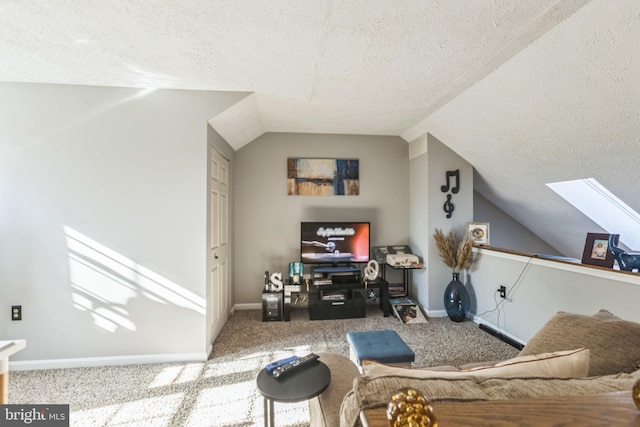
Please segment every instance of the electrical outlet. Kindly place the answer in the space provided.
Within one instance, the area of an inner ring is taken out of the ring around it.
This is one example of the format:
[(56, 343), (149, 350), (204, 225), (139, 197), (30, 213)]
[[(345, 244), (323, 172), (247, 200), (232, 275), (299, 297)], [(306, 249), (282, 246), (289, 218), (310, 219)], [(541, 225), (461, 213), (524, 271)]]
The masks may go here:
[(501, 298), (506, 298), (506, 287), (504, 286), (500, 286), (498, 290)]
[(11, 307), (11, 318), (13, 321), (17, 321), (22, 320), (22, 306), (18, 305), (15, 305)]

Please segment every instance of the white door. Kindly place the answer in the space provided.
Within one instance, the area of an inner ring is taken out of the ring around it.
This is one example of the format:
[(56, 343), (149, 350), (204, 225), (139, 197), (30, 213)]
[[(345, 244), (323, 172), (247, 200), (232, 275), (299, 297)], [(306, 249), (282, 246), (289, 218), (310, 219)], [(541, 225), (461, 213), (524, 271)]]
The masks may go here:
[(228, 318), (230, 310), (230, 284), (229, 217), (229, 179), (230, 175), (229, 162), (212, 146), (210, 150), (211, 155), (209, 196), (210, 210), (209, 262), (209, 288), (207, 305), (208, 309), (207, 317), (210, 321), (210, 343), (213, 343)]

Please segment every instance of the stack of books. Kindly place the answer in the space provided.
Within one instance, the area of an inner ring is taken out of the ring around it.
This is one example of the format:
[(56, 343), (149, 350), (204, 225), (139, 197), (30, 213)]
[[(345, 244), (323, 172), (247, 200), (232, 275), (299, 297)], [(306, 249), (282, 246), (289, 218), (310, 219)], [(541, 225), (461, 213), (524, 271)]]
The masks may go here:
[(406, 295), (405, 286), (401, 283), (390, 284), (388, 286), (388, 290), (390, 298), (402, 297)]

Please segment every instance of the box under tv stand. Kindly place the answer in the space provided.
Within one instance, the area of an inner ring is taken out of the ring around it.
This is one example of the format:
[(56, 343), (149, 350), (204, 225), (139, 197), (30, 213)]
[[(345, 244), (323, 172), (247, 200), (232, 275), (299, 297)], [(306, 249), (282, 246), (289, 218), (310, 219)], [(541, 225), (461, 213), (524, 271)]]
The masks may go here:
[(388, 284), (383, 278), (379, 278), (375, 281), (368, 281), (366, 287), (364, 282), (358, 281), (331, 283), (322, 284), (318, 285), (313, 282), (310, 284), (308, 308), (309, 316), (310, 320), (323, 320), (353, 318), (361, 318), (365, 317), (366, 307), (365, 299), (361, 291), (371, 288), (375, 288), (379, 289), (379, 306), (383, 313), (384, 317), (389, 317), (389, 303)]

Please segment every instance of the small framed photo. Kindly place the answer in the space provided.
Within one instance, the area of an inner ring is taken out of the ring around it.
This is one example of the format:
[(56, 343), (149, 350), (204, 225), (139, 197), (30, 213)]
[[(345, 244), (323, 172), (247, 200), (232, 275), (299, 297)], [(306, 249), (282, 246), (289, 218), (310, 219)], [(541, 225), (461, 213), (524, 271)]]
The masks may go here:
[[(582, 259), (582, 263), (592, 265), (610, 268), (613, 268), (614, 260), (613, 255), (609, 250), (609, 240), (610, 234), (602, 233), (587, 233)], [(614, 243), (618, 245), (619, 236), (618, 234), (614, 234)]]
[(471, 235), (474, 240), (474, 244), (479, 245), (485, 245), (489, 246), (490, 244), (489, 223), (483, 222), (466, 222), (467, 229), (467, 233)]

